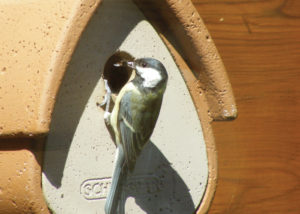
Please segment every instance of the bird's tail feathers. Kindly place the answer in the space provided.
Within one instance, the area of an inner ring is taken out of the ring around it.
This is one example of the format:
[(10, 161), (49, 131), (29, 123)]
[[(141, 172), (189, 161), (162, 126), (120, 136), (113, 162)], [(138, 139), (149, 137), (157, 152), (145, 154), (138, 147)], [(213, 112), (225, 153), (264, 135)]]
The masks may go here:
[(116, 152), (116, 158), (114, 164), (114, 168), (111, 186), (106, 200), (105, 209), (105, 213), (108, 214), (116, 214), (118, 205), (119, 205), (119, 201), (120, 195), (122, 191), (122, 183), (126, 175), (125, 171), (123, 169), (124, 164), (125, 160), (124, 150), (123, 150), (122, 146), (118, 146)]

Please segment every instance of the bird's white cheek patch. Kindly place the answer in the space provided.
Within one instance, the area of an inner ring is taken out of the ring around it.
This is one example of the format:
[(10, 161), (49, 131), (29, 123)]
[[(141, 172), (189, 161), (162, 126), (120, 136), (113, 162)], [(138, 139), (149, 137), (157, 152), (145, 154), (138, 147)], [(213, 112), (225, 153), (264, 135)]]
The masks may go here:
[(137, 67), (138, 70), (141, 76), (144, 80), (143, 85), (144, 87), (148, 87), (152, 88), (156, 86), (162, 79), (161, 75), (160, 74), (157, 70), (150, 68)]

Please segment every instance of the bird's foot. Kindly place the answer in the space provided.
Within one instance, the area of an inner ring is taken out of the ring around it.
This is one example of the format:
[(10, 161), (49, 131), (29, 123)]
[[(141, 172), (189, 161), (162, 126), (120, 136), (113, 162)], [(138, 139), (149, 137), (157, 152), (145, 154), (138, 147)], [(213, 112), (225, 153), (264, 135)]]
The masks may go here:
[[(108, 84), (108, 82), (105, 78), (104, 80), (106, 93), (102, 102), (101, 103), (97, 102), (96, 105), (99, 107), (103, 108), (105, 111), (104, 118), (107, 121), (109, 118), (110, 114), (109, 110), (110, 112), (110, 103), (112, 98), (111, 97), (111, 90)], [(105, 109), (104, 108), (105, 105)]]
[(108, 106), (107, 110), (108, 108), (109, 110), (109, 106), (111, 97), (111, 93), (112, 93), (110, 88), (108, 84), (108, 82), (105, 78), (104, 81), (106, 93), (103, 100), (99, 105), (101, 107), (106, 106), (104, 105)]

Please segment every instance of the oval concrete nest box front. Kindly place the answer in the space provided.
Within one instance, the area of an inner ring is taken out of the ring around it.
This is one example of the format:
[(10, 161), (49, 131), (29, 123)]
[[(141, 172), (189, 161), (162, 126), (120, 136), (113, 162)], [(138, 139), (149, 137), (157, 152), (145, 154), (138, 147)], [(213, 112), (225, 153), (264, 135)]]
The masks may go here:
[(101, 102), (105, 93), (103, 75), (107, 77), (113, 86), (113, 92), (117, 95), (130, 76), (130, 70), (123, 70), (121, 75), (115, 75), (112, 67), (114, 60), (150, 57), (160, 60), (167, 69), (169, 80), (158, 121), (150, 140), (138, 159), (134, 172), (130, 174), (124, 187), (127, 199), (125, 208), (127, 213), (194, 213), (206, 213), (213, 198), (217, 180), (217, 157), (210, 123), (214, 120), (223, 120), (234, 119), (237, 113), (231, 88), (222, 61), (212, 40), (199, 15), (190, 0), (177, 1), (173, 0), (116, 0), (93, 0), (61, 2), (57, 0), (49, 2), (2, 3), (4, 16), (10, 21), (1, 24), (6, 30), (0, 40), (2, 48), (7, 55), (1, 54), (0, 83), (0, 169), (2, 173), (0, 180), (0, 213), (50, 213), (49, 209), (54, 213), (104, 213), (104, 204), (110, 184), (115, 150), (115, 146), (105, 126), (103, 118), (104, 111), (96, 105)]

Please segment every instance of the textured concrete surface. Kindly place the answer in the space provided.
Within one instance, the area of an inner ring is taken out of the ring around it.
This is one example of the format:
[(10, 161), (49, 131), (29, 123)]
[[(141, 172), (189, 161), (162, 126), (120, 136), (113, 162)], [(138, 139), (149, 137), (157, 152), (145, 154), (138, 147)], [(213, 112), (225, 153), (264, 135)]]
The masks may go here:
[(43, 197), (41, 187), (41, 167), (40, 165), (41, 161), (42, 147), (41, 140), (31, 139), (20, 139), (13, 138), (9, 139), (1, 139), (0, 146), (0, 170), (1, 174), (0, 179), (0, 213), (7, 214), (20, 214), (35, 213), (46, 214), (48, 213), (48, 209)]
[[(49, 213), (41, 189), (41, 162), (43, 139), (39, 135), (47, 133), (52, 109), (50, 104), (55, 101), (55, 87), (51, 87), (49, 76), (55, 73), (51, 65), (58, 58), (62, 69), (55, 70), (62, 74), (67, 61), (68, 53), (72, 53), (77, 40), (87, 21), (92, 13), (99, 3), (99, 0), (69, 0), (65, 1), (59, 0), (48, 1), (32, 0), (19, 1), (13, 0), (9, 1), (0, 0), (0, 24), (1, 28), (0, 49), (0, 169), (1, 173), (0, 180), (0, 213), (18, 214), (23, 213)], [(70, 31), (72, 35), (72, 40), (65, 40)], [(76, 29), (72, 28), (72, 22), (76, 22)], [(59, 79), (63, 75), (54, 75)], [(59, 80), (55, 84), (59, 86)], [(53, 90), (48, 90), (48, 86)], [(56, 57), (61, 55), (65, 57)]]
[[(3, 29), (0, 41), (1, 52), (0, 59), (0, 119), (1, 117), (0, 132), (0, 136), (12, 136), (19, 135), (30, 137), (34, 135), (47, 133), (48, 128), (50, 121), (50, 116), (55, 95), (55, 90), (59, 84), (52, 84), (52, 80), (59, 79), (63, 75), (57, 75), (54, 79), (52, 75), (54, 72), (63, 73), (52, 66), (57, 56), (63, 55), (67, 56), (71, 54), (78, 37), (89, 17), (99, 1), (87, 0), (84, 5), (80, 0), (74, 1), (70, 0), (66, 1), (57, 0), (53, 1), (0, 1), (1, 27)], [(68, 32), (72, 25), (76, 21), (77, 28), (73, 31), (73, 39), (65, 41)], [(60, 63), (62, 67), (66, 65), (64, 57), (60, 57)], [(65, 51), (63, 47), (67, 47)]]
[[(118, 49), (127, 51), (136, 57), (154, 57), (161, 60), (167, 68), (170, 78), (158, 124), (151, 139), (152, 143), (147, 146), (140, 158), (134, 173), (129, 179), (126, 189), (128, 196), (126, 207), (129, 213), (157, 212), (162, 213), (191, 213), (199, 203), (205, 191), (208, 173), (206, 150), (201, 127), (194, 105), (178, 69), (164, 44), (151, 26), (145, 21), (143, 16), (133, 4), (128, 1), (107, 1), (101, 6), (85, 31), (80, 41), (66, 73), (55, 107), (45, 153), (43, 180), (43, 188), (46, 199), (51, 209), (58, 213), (102, 213), (108, 188), (110, 184), (115, 148), (104, 125), (102, 109), (97, 109), (96, 102), (101, 101), (104, 91), (100, 75), (106, 59)], [(126, 24), (121, 21), (126, 19)]]

